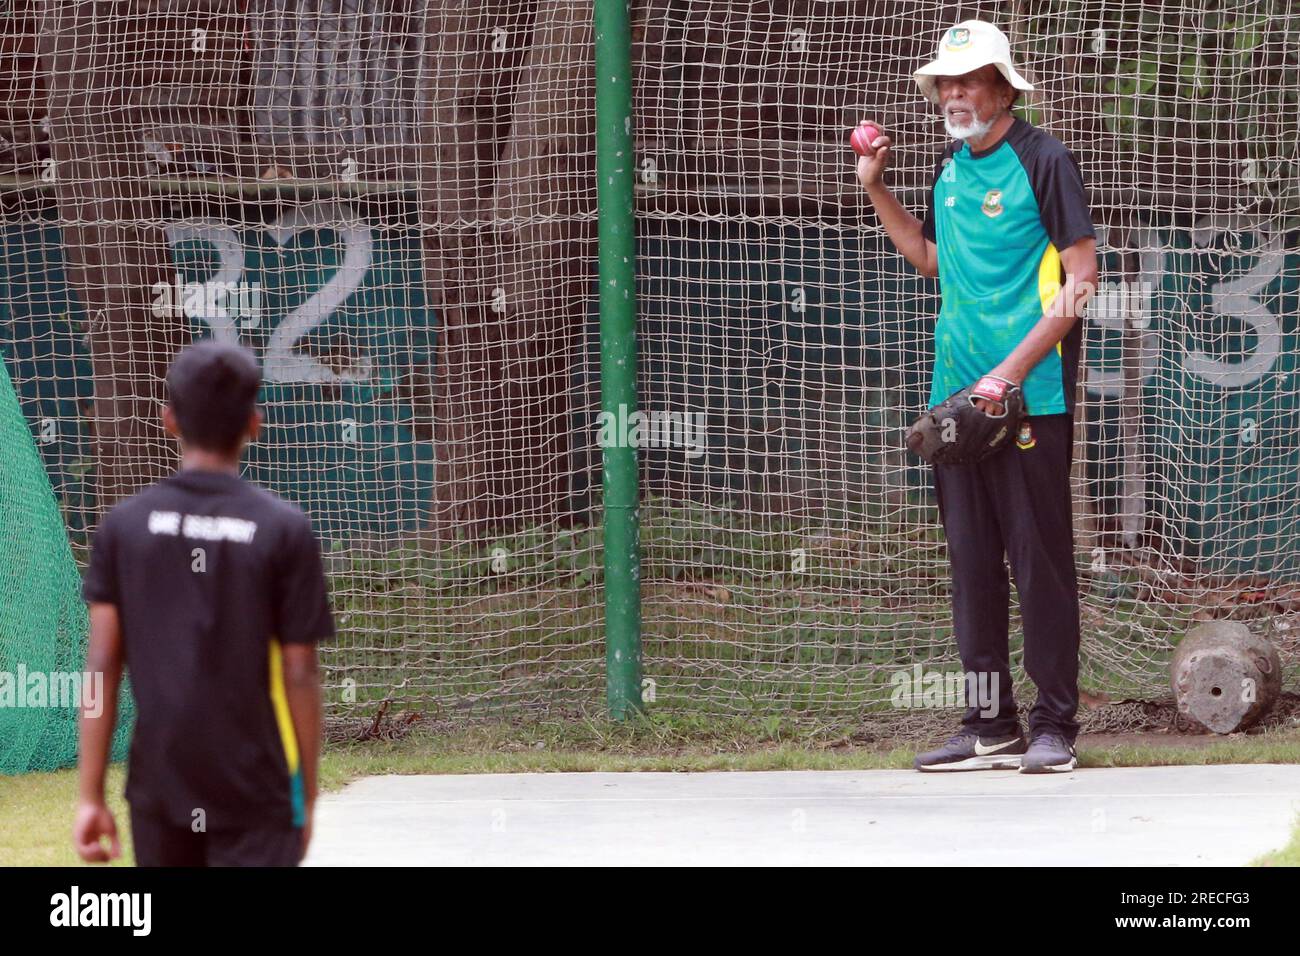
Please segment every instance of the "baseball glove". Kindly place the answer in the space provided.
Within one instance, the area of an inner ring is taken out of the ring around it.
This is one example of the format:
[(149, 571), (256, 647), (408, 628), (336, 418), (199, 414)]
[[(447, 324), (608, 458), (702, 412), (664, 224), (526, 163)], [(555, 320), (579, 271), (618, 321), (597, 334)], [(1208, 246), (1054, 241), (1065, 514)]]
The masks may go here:
[[(907, 448), (927, 461), (938, 464), (966, 464), (980, 461), (997, 451), (1013, 439), (1025, 413), (1022, 389), (1018, 385), (997, 377), (986, 375), (973, 385), (959, 390), (921, 416), (908, 430), (906, 440)], [(973, 404), (978, 398), (1001, 404), (1003, 411), (998, 415), (990, 415)]]

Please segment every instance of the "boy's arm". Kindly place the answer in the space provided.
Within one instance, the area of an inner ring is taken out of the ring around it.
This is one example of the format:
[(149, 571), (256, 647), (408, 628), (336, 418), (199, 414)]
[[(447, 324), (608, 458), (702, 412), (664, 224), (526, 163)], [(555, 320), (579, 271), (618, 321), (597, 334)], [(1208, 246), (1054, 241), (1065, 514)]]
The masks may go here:
[[(80, 727), (79, 777), (80, 781), (79, 807), (74, 825), (74, 844), (81, 858), (89, 862), (104, 862), (122, 855), (114, 818), (105, 801), (104, 782), (117, 715), (118, 693), (123, 671), (123, 647), (118, 609), (114, 604), (96, 602), (89, 605), (90, 625), (89, 643), (84, 672), (92, 678), (102, 677), (102, 692), (95, 698), (83, 693)], [(101, 841), (106, 836), (111, 846), (107, 850)]]
[(322, 695), (318, 669), (317, 642), (333, 638), (335, 631), (320, 548), (307, 518), (303, 516), (288, 540), (282, 554), (276, 634), (280, 642), (285, 694), (297, 744), (306, 807), (302, 844), (304, 857), (312, 835), (314, 806), (318, 790), (318, 773), (322, 726)]
[(318, 792), (318, 775), (322, 722), (322, 698), (318, 671), (317, 652), (315, 643), (283, 644), (282, 651), (286, 697), (295, 732), (306, 801), (309, 811), (308, 820)]

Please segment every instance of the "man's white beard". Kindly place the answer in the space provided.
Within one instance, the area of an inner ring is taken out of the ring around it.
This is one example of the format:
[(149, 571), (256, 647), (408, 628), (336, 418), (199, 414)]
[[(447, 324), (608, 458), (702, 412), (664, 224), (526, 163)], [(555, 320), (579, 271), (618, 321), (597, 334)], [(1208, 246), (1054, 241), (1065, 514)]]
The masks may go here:
[(981, 138), (991, 130), (994, 121), (981, 121), (971, 113), (972, 119), (969, 124), (961, 126), (954, 124), (945, 112), (944, 119), (945, 127), (948, 134), (955, 139), (962, 140), (973, 138)]

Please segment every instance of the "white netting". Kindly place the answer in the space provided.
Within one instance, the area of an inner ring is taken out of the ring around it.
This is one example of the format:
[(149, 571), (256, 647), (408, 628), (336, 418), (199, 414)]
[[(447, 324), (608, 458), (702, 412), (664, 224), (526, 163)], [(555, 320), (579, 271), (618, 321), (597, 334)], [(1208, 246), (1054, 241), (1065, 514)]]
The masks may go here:
[[(903, 454), (900, 429), (924, 403), (936, 290), (890, 248), (854, 177), (847, 130), (870, 116), (897, 138), (891, 185), (919, 213), (943, 133), (909, 76), (946, 26), (971, 15), (998, 21), (1037, 92), (1017, 109), (1073, 148), (1091, 188), (1106, 284), (1089, 317), (1075, 484), (1086, 687), (1113, 695), (1161, 695), (1170, 646), (1196, 616), (1238, 616), (1271, 628), (1294, 675), (1296, 643), (1287, 636), (1297, 579), (1297, 177), (1299, 39), (1288, 2), (1125, 3), (1114, 0), (997, 3), (637, 1), (633, 6), (642, 409), (677, 416), (643, 456), (644, 662), (656, 706), (719, 713), (854, 713), (889, 703), (891, 676), (904, 667), (955, 667), (944, 551), (923, 467)], [(79, 547), (105, 505), (174, 465), (155, 419), (161, 372), (179, 344), (201, 333), (236, 338), (257, 349), (267, 373), (268, 435), (251, 451), (249, 475), (307, 507), (328, 550), (341, 636), (326, 656), (332, 709), (368, 713), (385, 697), (443, 716), (599, 707), (602, 693), (593, 87), (590, 2), (387, 0), (52, 0), (11, 4), (0, 68), (4, 258), (0, 265), (0, 347)]]

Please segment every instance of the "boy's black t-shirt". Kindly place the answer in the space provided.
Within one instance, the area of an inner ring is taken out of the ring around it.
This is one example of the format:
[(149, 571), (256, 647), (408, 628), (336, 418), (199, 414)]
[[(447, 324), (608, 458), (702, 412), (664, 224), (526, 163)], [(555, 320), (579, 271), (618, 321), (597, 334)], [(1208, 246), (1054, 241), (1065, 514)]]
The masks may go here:
[(130, 754), (126, 796), (132, 808), (187, 827), (201, 819), (208, 830), (302, 824), (303, 795), (297, 748), (284, 690), (278, 645), (326, 640), (335, 634), (320, 551), (308, 518), (295, 506), (230, 473), (183, 470), (115, 506), (100, 524), (82, 587), (86, 601), (115, 604), (119, 611), (127, 669), (135, 696), (137, 716)]

